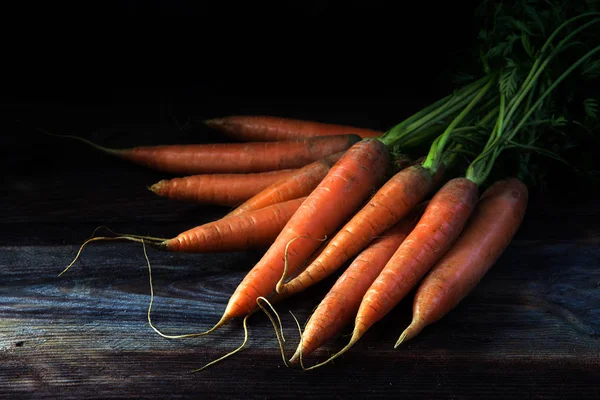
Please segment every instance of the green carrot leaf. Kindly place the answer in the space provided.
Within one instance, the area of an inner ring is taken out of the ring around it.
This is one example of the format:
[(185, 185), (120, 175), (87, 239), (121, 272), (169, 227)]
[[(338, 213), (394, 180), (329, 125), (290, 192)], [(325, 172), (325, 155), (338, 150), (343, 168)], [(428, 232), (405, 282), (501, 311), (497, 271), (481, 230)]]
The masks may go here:
[(588, 98), (583, 101), (584, 111), (586, 115), (590, 118), (594, 120), (598, 118), (599, 109), (598, 108), (599, 104), (598, 100), (597, 100), (593, 98)]

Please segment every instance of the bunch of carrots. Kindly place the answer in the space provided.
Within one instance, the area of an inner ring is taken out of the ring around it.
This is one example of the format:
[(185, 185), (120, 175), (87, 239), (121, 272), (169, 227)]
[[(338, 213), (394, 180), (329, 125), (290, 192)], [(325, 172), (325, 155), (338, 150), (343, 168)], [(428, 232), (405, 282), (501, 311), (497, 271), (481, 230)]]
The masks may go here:
[[(399, 335), (396, 348), (451, 311), (477, 284), (508, 247), (524, 217), (528, 203), (527, 168), (537, 154), (564, 161), (549, 143), (555, 144), (563, 135), (562, 128), (595, 121), (594, 100), (584, 99), (585, 123), (580, 122), (563, 106), (565, 81), (599, 75), (600, 63), (592, 58), (600, 51), (592, 33), (600, 21), (599, 12), (564, 8), (545, 1), (522, 1), (511, 7), (497, 7), (494, 28), (481, 34), (484, 44), (480, 52), (483, 74), (385, 131), (266, 116), (233, 116), (203, 121), (238, 142), (217, 144), (150, 146), (119, 150), (92, 145), (105, 152), (154, 169), (182, 176), (151, 185), (150, 191), (169, 198), (231, 206), (233, 210), (219, 219), (186, 231), (172, 238), (154, 238), (125, 234), (87, 240), (125, 239), (152, 244), (166, 251), (195, 252), (224, 252), (266, 247), (264, 255), (237, 286), (218, 322), (205, 332), (173, 336), (156, 331), (165, 337), (176, 338), (207, 335), (235, 318), (246, 318), (262, 308), (270, 317), (280, 338), (274, 303), (301, 292), (337, 272), (344, 270), (302, 328), (298, 347), (287, 363), (299, 363), (305, 370), (319, 367), (346, 352), (371, 328), (414, 290), (412, 323)], [(329, 359), (305, 368), (302, 360), (354, 322), (349, 343)], [(517, 165), (510, 173), (497, 167), (503, 165)], [(585, 46), (572, 46), (583, 41), (593, 41)], [(563, 92), (560, 96), (555, 89), (563, 84)]]

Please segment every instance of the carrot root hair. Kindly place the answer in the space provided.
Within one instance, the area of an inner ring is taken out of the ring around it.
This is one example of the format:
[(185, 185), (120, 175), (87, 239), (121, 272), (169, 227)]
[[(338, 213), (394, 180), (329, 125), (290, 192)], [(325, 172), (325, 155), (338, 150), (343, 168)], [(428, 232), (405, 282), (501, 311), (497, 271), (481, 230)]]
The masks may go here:
[(244, 348), (248, 340), (248, 336), (247, 319), (253, 314), (251, 313), (245, 316), (243, 320), (244, 338), (243, 343), (239, 347), (228, 353), (206, 364), (200, 368), (190, 371), (193, 373), (199, 372), (225, 359), (238, 353)]
[[(281, 321), (279, 315), (270, 302), (263, 296), (259, 296), (256, 300), (257, 304), (267, 316), (271, 322), (274, 328), (282, 357), (284, 363), (286, 367), (290, 367), (287, 360), (286, 361), (284, 344), (285, 340), (283, 333), (283, 329)], [(261, 304), (260, 300), (264, 301), (268, 306), (276, 317), (274, 318), (268, 310)]]
[[(143, 246), (144, 254), (147, 264), (149, 278), (150, 296), (150, 300), (147, 312), (147, 318), (149, 325), (156, 333), (165, 338), (170, 339), (178, 339), (196, 337), (204, 336), (213, 332), (231, 319), (225, 316), (224, 316), (211, 328), (206, 331), (197, 333), (184, 334), (176, 335), (169, 335), (165, 334), (155, 327), (152, 321), (151, 315), (152, 307), (154, 303), (154, 289), (153, 282), (151, 265), (149, 259), (147, 255), (145, 243), (144, 239), (140, 239)], [(250, 316), (252, 314), (248, 314), (246, 317)], [(236, 352), (242, 349), (239, 348)], [(244, 341), (244, 346), (246, 341)]]
[[(68, 266), (63, 269), (63, 271), (58, 274), (58, 277), (62, 276), (65, 273), (71, 268), (80, 257), (84, 247), (90, 243), (96, 241), (126, 240), (140, 243), (144, 243), (144, 239), (145, 240), (158, 243), (158, 248), (161, 245), (159, 244), (169, 239), (138, 235), (126, 234), (118, 233), (113, 231), (109, 228), (105, 226), (100, 226), (95, 228), (90, 237), (84, 241), (84, 242), (80, 247), (75, 257)], [(95, 236), (98, 230), (104, 229), (115, 235), (117, 235), (113, 237), (101, 236)]]
[(122, 153), (120, 150), (116, 149), (107, 148), (97, 144), (87, 139), (77, 136), (73, 135), (55, 134), (41, 128), (37, 128), (38, 131), (47, 135), (54, 137), (70, 139), (77, 140), (98, 150), (105, 153), (114, 155), (118, 156)]
[(91, 236), (92, 237), (94, 237), (97, 231), (101, 229), (103, 229), (112, 234), (116, 236), (125, 236), (134, 238), (143, 239), (150, 241), (162, 242), (170, 239), (168, 238), (164, 238), (156, 237), (145, 235), (139, 235), (124, 233), (117, 232), (108, 227), (104, 225), (103, 225), (96, 227)]
[[(299, 340), (299, 344), (298, 348), (302, 350), (304, 341), (303, 334), (301, 326), (299, 322), (292, 312), (290, 310), (290, 313), (294, 319), (298, 330), (300, 339)], [(300, 365), (303, 370), (305, 369), (303, 362), (303, 358), (302, 351), (300, 351), (299, 355), (297, 355), (298, 351), (297, 350), (291, 358), (290, 357), (289, 363), (293, 364), (297, 358)]]
[(289, 246), (296, 240), (302, 238), (315, 240), (323, 242), (327, 240), (327, 234), (323, 239), (319, 239), (313, 238), (309, 235), (300, 235), (295, 237), (288, 242), (285, 247), (284, 256), (284, 267), (282, 275), (280, 279), (276, 285), (276, 292), (279, 294), (285, 294), (285, 280), (287, 279), (288, 267), (288, 258)]
[(325, 365), (329, 363), (340, 356), (346, 352), (360, 339), (361, 335), (356, 333), (355, 331), (347, 345), (340, 350), (324, 361), (311, 366), (306, 368), (303, 366), (301, 367), (306, 371), (315, 369)]

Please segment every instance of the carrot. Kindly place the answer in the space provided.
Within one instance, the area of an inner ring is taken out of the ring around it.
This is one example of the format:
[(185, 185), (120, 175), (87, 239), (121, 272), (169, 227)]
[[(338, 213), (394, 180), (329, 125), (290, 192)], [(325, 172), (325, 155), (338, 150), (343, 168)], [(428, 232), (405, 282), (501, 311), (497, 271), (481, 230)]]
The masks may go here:
[(285, 267), (293, 274), (319, 246), (319, 241), (333, 232), (364, 202), (374, 188), (379, 186), (390, 165), (389, 152), (386, 146), (377, 139), (365, 139), (350, 148), (332, 168), (324, 179), (302, 204), (261, 259), (244, 278), (231, 297), (221, 318), (214, 327), (204, 333), (210, 333), (233, 318), (243, 316), (255, 309), (257, 298), (271, 295)]
[(422, 282), (416, 292), (413, 305), (413, 318), (411, 323), (401, 335), (395, 347), (414, 337), (425, 327), (437, 321), (449, 312), (472, 290), (505, 250), (516, 233), (524, 217), (528, 200), (528, 191), (526, 185), (516, 178), (510, 178), (497, 181), (484, 192), (472, 216), (461, 235), (453, 246), (432, 269)]
[(431, 199), (423, 215), (413, 230), (402, 243), (364, 295), (357, 312), (352, 335), (348, 344), (338, 352), (328, 359), (306, 369), (312, 369), (323, 365), (338, 357), (352, 347), (364, 334), (368, 329), (386, 315), (393, 307), (399, 303), (428, 271), (446, 252), (461, 232), (467, 220), (472, 213), (478, 198), (478, 186), (468, 179), (460, 177), (448, 181)]
[(356, 257), (350, 265), (337, 280), (328, 293), (315, 310), (306, 325), (298, 347), (290, 362), (300, 361), (331, 338), (339, 333), (341, 329), (349, 323), (355, 314), (366, 291), (392, 256), (402, 242), (414, 227), (423, 208), (419, 207), (393, 227), (387, 230)]
[(257, 173), (237, 174), (205, 174), (161, 180), (148, 188), (157, 195), (179, 200), (229, 206), (236, 206), (273, 184), (294, 175), (299, 170), (295, 169), (281, 170)]
[(344, 152), (339, 152), (318, 160), (299, 169), (286, 179), (278, 181), (255, 195), (229, 213), (230, 216), (261, 208), (271, 204), (281, 202), (300, 197), (307, 196), (311, 193), (327, 174), (333, 165), (343, 156)]
[(414, 165), (399, 172), (386, 182), (369, 201), (332, 239), (329, 244), (317, 258), (300, 275), (284, 284), (284, 276), (276, 288), (279, 293), (290, 292), (290, 294), (299, 292), (327, 277), (344, 264), (348, 260), (362, 250), (377, 236), (398, 222), (404, 217), (433, 190), (443, 175), (444, 168), (439, 168), (434, 176), (431, 169), (424, 168), (420, 165)]
[(191, 229), (181, 233), (175, 237), (160, 243), (160, 247), (169, 251), (188, 252), (216, 252), (239, 251), (270, 245), (307, 197), (303, 197), (276, 204), (235, 216), (227, 216), (221, 219)]
[(314, 137), (294, 140), (271, 142), (197, 144), (142, 146), (125, 149), (111, 149), (96, 144), (86, 139), (75, 136), (53, 134), (40, 129), (44, 133), (54, 136), (70, 138), (81, 141), (101, 151), (138, 164), (160, 171), (177, 174), (234, 173), (247, 173), (299, 168), (324, 157), (347, 149), (360, 140), (359, 136), (350, 134)]
[(104, 240), (126, 240), (143, 243), (147, 242), (158, 248), (173, 252), (203, 253), (216, 252), (241, 251), (270, 245), (306, 198), (299, 198), (271, 205), (261, 209), (248, 212), (237, 216), (227, 217), (201, 225), (183, 232), (175, 237), (167, 239), (135, 235), (118, 234), (114, 237), (95, 236), (85, 241), (79, 250), (75, 258), (60, 274), (64, 274), (78, 259), (83, 248), (90, 242)]
[(269, 116), (227, 116), (229, 117), (210, 119), (203, 121), (207, 126), (220, 131), (235, 139), (243, 141), (277, 141), (311, 137), (345, 134), (354, 134), (358, 135), (362, 138), (372, 138), (381, 136), (383, 132), (369, 129), (326, 123), (285, 118)]

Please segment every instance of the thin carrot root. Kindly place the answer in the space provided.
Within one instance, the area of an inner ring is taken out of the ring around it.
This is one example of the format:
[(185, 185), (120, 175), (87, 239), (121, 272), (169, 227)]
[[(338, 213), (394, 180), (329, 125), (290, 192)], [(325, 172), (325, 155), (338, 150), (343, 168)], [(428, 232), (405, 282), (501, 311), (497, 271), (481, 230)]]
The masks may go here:
[(319, 241), (323, 242), (327, 240), (327, 235), (322, 239), (315, 239), (308, 235), (300, 235), (295, 237), (288, 242), (285, 247), (284, 258), (284, 267), (282, 275), (276, 286), (276, 292), (280, 295), (285, 284), (285, 280), (287, 279), (288, 265), (288, 254), (289, 246), (296, 240), (300, 238), (310, 239)]
[(239, 347), (232, 351), (226, 354), (219, 358), (208, 363), (202, 367), (191, 371), (193, 373), (199, 372), (225, 359), (238, 353), (244, 348), (247, 343), (248, 339), (248, 335), (247, 320), (253, 313), (249, 313), (243, 320), (244, 338), (243, 343)]
[[(312, 370), (325, 365), (337, 358), (346, 352), (360, 339), (361, 335), (355, 333), (354, 332), (349, 342), (346, 346), (326, 360), (322, 362), (306, 368), (302, 365), (303, 370), (307, 371), (308, 370)], [(302, 357), (301, 353), (299, 357)]]
[[(165, 334), (155, 327), (152, 321), (151, 316), (152, 307), (154, 302), (154, 291), (151, 265), (149, 259), (147, 255), (145, 243), (143, 239), (140, 240), (143, 246), (144, 254), (147, 264), (149, 276), (150, 298), (149, 306), (147, 312), (147, 318), (149, 325), (156, 333), (165, 338), (170, 339), (178, 339), (196, 337), (204, 336), (213, 332), (220, 327), (230, 320), (230, 318), (222, 317), (213, 327), (208, 330), (203, 332), (186, 334), (176, 335), (169, 335)], [(249, 313), (246, 317), (250, 315)]]
[[(300, 339), (299, 340), (299, 348), (303, 348), (303, 334), (302, 329), (298, 320), (292, 312), (290, 310), (290, 313), (294, 319), (295, 322), (298, 329)], [(299, 357), (299, 363), (302, 369), (306, 369), (305, 368), (303, 363), (302, 352), (300, 352)], [(289, 361), (290, 363), (294, 363), (294, 355)]]
[(167, 240), (170, 238), (163, 238), (144, 235), (139, 235), (124, 233), (119, 233), (104, 225), (101, 225), (96, 228), (93, 232), (91, 237), (94, 237), (95, 235), (98, 230), (103, 229), (116, 236), (126, 236), (140, 239), (144, 239), (150, 241), (162, 242)]
[[(71, 268), (80, 257), (81, 254), (84, 247), (91, 242), (96, 241), (128, 240), (131, 241), (141, 243), (145, 240), (158, 243), (154, 243), (152, 244), (157, 245), (169, 239), (147, 236), (127, 234), (118, 233), (103, 225), (94, 229), (91, 236), (82, 244), (77, 253), (75, 257), (72, 261), (63, 271), (58, 274), (58, 277), (62, 276), (65, 273)], [(95, 236), (98, 230), (104, 229), (113, 234), (118, 235), (114, 237), (99, 236)]]
[[(284, 345), (285, 339), (283, 335), (283, 329), (280, 318), (277, 312), (269, 301), (263, 296), (259, 296), (256, 300), (257, 305), (260, 307), (267, 316), (273, 325), (282, 357), (284, 363), (286, 367), (290, 367), (286, 359), (285, 354), (285, 350)], [(277, 322), (273, 317), (260, 302), (260, 300), (264, 301), (269, 307), (276, 316)]]
[[(218, 328), (218, 323), (216, 326), (205, 332), (194, 334), (172, 335), (166, 335), (159, 331), (153, 324), (151, 318), (151, 312), (154, 299), (154, 295), (151, 264), (148, 257), (144, 240), (141, 240), (149, 274), (150, 292), (151, 293), (150, 302), (147, 313), (147, 316), (150, 327), (156, 332), (163, 337), (171, 339), (177, 339), (194, 337), (198, 336), (202, 336), (211, 332)], [(241, 345), (232, 351), (206, 364), (200, 368), (191, 371), (192, 373), (199, 372), (241, 351), (247, 343), (248, 339), (247, 319), (254, 313), (250, 313), (243, 318), (244, 339)]]
[(119, 155), (120, 151), (116, 149), (107, 148), (97, 144), (87, 139), (78, 136), (72, 135), (55, 134), (41, 128), (37, 128), (38, 131), (47, 135), (60, 138), (63, 138), (76, 140), (86, 144), (102, 152), (113, 155)]
[(72, 267), (79, 258), (84, 247), (91, 242), (103, 240), (103, 241), (120, 240), (128, 240), (136, 242), (143, 242), (144, 239), (134, 237), (130, 236), (117, 236), (115, 237), (92, 237), (88, 239), (82, 244), (77, 253), (75, 257), (72, 261), (63, 271), (58, 274), (58, 277), (62, 276), (65, 273)]

